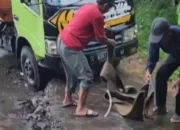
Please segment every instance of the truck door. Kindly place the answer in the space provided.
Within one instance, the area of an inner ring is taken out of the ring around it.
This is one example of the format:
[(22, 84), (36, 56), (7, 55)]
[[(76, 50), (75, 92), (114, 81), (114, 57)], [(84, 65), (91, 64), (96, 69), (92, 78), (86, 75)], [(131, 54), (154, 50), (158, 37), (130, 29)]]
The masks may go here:
[(30, 0), (30, 4), (26, 3), (22, 3), (21, 0), (12, 0), (12, 4), (13, 16), (16, 28), (19, 36), (26, 38), (30, 44), (35, 54), (36, 55), (40, 56), (44, 56), (45, 52), (44, 35), (43, 18), (42, 5), (42, 0)]

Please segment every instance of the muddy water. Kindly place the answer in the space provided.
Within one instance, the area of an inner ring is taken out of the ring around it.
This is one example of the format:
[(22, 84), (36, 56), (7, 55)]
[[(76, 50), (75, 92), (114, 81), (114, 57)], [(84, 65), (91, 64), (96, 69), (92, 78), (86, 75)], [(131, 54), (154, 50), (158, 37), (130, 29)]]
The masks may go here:
[[(78, 118), (73, 116), (71, 112), (74, 112), (75, 108), (69, 108), (65, 109), (61, 108), (61, 105), (64, 93), (64, 89), (65, 83), (59, 80), (54, 80), (49, 83), (45, 91), (45, 95), (49, 98), (49, 106), (50, 112), (53, 118), (57, 120), (62, 121), (62, 124), (69, 130), (146, 130), (179, 130), (180, 126), (175, 124), (171, 124), (169, 120), (174, 111), (174, 99), (169, 93), (168, 100), (168, 106), (169, 112), (167, 116), (158, 117), (155, 121), (149, 121), (141, 122), (123, 119), (113, 108), (107, 118), (103, 118), (109, 105), (103, 100), (103, 97), (105, 86), (99, 82), (96, 82), (92, 87), (88, 100), (88, 107), (89, 107), (100, 112), (100, 116), (94, 119), (90, 118)], [(16, 108), (16, 104), (17, 100), (23, 100), (31, 98), (34, 93), (27, 86), (24, 82), (19, 70), (16, 69), (14, 65), (16, 64), (15, 58), (4, 51), (0, 50), (0, 130), (31, 130), (28, 123), (24, 124), (21, 116), (17, 116)], [(142, 84), (141, 80), (135, 80), (135, 78), (123, 72), (122, 77), (126, 85), (132, 85), (138, 88), (143, 85)], [(73, 98), (77, 99), (77, 94), (75, 94)]]

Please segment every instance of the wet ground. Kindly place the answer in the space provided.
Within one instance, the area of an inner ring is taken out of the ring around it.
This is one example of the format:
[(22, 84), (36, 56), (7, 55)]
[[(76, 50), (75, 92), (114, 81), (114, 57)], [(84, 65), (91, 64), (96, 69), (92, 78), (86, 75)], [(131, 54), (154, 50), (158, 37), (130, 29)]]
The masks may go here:
[[(100, 116), (96, 118), (78, 118), (73, 116), (72, 113), (75, 108), (69, 108), (65, 109), (61, 108), (61, 103), (63, 98), (65, 82), (57, 79), (50, 82), (44, 92), (45, 95), (48, 99), (49, 105), (48, 107), (52, 117), (57, 121), (61, 121), (63, 126), (68, 130), (145, 130), (143, 129), (150, 130), (179, 130), (180, 125), (176, 124), (172, 124), (169, 120), (174, 111), (174, 100), (170, 93), (168, 99), (168, 106), (169, 112), (167, 116), (158, 117), (155, 121), (147, 121), (143, 122), (128, 120), (121, 117), (113, 108), (109, 114), (105, 119), (104, 115), (107, 111), (108, 105), (103, 99), (102, 95), (104, 94), (104, 88), (106, 87), (97, 80), (94, 84), (90, 93), (88, 100), (88, 106), (91, 108), (96, 110), (100, 112)], [(7, 53), (0, 49), (0, 130), (31, 130), (30, 123), (24, 121), (24, 117), (19, 115), (22, 112), (17, 110), (17, 104), (20, 100), (24, 100), (32, 98), (36, 93), (32, 91), (24, 81), (21, 75), (20, 70), (16, 69), (16, 63), (15, 58)], [(122, 71), (122, 76), (124, 83), (128, 85), (132, 85), (138, 88), (143, 85), (142, 84), (141, 80), (126, 73)], [(77, 94), (73, 96), (77, 99)], [(61, 130), (60, 128), (56, 130)]]

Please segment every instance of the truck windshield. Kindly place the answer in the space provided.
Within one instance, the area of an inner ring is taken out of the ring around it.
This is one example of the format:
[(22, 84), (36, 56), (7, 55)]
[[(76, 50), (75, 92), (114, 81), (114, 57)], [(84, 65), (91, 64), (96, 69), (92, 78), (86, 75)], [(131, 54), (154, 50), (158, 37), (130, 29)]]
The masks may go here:
[(56, 6), (65, 7), (73, 5), (80, 5), (92, 3), (96, 3), (96, 0), (43, 0), (43, 2), (51, 6)]
[[(78, 3), (82, 1), (86, 1), (84, 0), (44, 0), (44, 3), (48, 4), (52, 6), (66, 6)], [(85, 0), (87, 1), (89, 0)]]

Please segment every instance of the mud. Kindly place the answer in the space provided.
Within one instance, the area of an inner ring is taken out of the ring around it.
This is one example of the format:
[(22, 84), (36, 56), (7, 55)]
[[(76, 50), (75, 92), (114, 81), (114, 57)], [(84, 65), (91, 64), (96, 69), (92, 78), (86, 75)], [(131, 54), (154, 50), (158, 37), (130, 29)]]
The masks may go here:
[[(62, 99), (63, 101), (65, 83), (63, 80), (55, 79), (49, 82), (45, 90), (45, 91), (37, 93), (35, 92), (24, 82), (23, 75), (16, 65), (17, 62), (13, 56), (6, 52), (0, 50), (0, 130), (112, 130), (152, 130), (179, 130), (180, 125), (170, 123), (170, 118), (174, 112), (174, 99), (169, 93), (168, 98), (168, 103), (167, 101), (169, 111), (168, 115), (160, 117), (153, 121), (148, 121), (142, 122), (129, 120), (122, 118), (113, 108), (109, 115), (104, 119), (104, 115), (108, 107), (108, 103), (104, 101), (103, 96), (105, 92), (105, 88), (104, 84), (100, 83), (99, 79), (95, 79), (97, 80), (92, 87), (88, 100), (88, 107), (93, 109), (99, 111), (100, 116), (96, 118), (82, 118), (75, 117), (71, 114), (75, 109), (74, 107), (65, 109), (61, 107)], [(121, 70), (121, 76), (125, 85), (132, 85), (138, 88), (142, 87), (142, 79), (139, 79), (126, 73)], [(77, 99), (77, 94), (74, 94), (74, 99)]]

